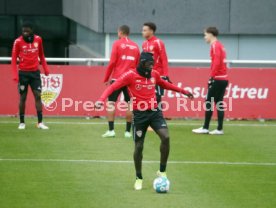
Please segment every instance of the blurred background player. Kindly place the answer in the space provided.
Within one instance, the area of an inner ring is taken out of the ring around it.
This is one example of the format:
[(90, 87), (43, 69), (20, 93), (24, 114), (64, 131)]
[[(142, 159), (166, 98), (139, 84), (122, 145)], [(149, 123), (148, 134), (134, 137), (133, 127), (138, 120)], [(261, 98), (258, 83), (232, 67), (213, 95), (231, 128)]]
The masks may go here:
[[(224, 109), (222, 104), (224, 96), (228, 82), (227, 67), (225, 62), (226, 58), (226, 53), (224, 47), (221, 42), (218, 41), (217, 37), (219, 33), (218, 29), (214, 27), (208, 27), (204, 32), (204, 38), (207, 43), (211, 45), (210, 53), (211, 59), (211, 65), (210, 78), (208, 84), (208, 91), (206, 103), (205, 121), (203, 127), (196, 129), (191, 130), (195, 133), (202, 134), (211, 134), (220, 135), (224, 134), (223, 129)], [(209, 132), (209, 126), (210, 122), (213, 112), (213, 102), (215, 102), (218, 116), (218, 124), (217, 129), (213, 130), (214, 131)]]
[[(46, 76), (48, 76), (49, 72), (45, 58), (44, 53), (42, 41), (41, 37), (33, 33), (33, 27), (31, 23), (25, 22), (22, 26), (22, 35), (15, 40), (12, 51), (12, 65), (13, 79), (18, 85), (20, 96), (19, 110), (20, 122), (18, 129), (25, 129), (25, 119), (24, 121), (25, 113), (25, 107), (26, 99), (28, 91), (28, 87), (30, 84), (35, 100), (35, 104), (37, 112), (38, 121), (37, 128), (44, 129), (48, 129), (48, 127), (42, 123), (43, 118), (42, 113), (41, 91), (42, 87), (39, 66), (39, 59), (42, 65)], [(19, 60), (18, 70), (17, 68), (17, 60)]]
[(110, 94), (117, 90), (127, 86), (130, 92), (130, 94), (133, 100), (132, 104), (133, 106), (133, 135), (135, 143), (134, 157), (134, 161), (136, 173), (136, 180), (134, 186), (134, 190), (141, 190), (143, 181), (142, 172), (142, 162), (144, 141), (148, 127), (151, 126), (159, 137), (161, 141), (160, 148), (160, 168), (156, 175), (166, 177), (166, 169), (170, 148), (170, 139), (167, 125), (162, 112), (158, 106), (155, 93), (155, 84), (159, 84), (162, 88), (172, 90), (187, 95), (190, 99), (194, 96), (189, 92), (182, 89), (168, 82), (164, 81), (156, 70), (152, 70), (154, 63), (153, 55), (150, 53), (142, 52), (140, 58), (140, 62), (136, 70), (130, 70), (124, 74), (105, 90), (98, 101), (96, 103), (96, 107), (99, 108)]
[[(139, 52), (139, 47), (136, 43), (129, 39), (129, 35), (130, 31), (129, 27), (127, 25), (123, 25), (118, 28), (118, 36), (119, 40), (116, 40), (113, 45), (109, 64), (107, 67), (106, 73), (104, 79), (104, 83), (108, 84), (112, 84), (117, 78), (130, 69), (135, 69), (138, 64), (139, 60), (140, 50)], [(128, 91), (126, 87), (122, 87), (111, 94), (108, 98), (108, 105), (111, 107), (107, 109), (108, 125), (109, 129), (106, 133), (101, 136), (104, 137), (115, 137), (114, 125), (115, 115), (115, 103), (122, 91), (123, 93), (125, 102), (130, 102), (130, 97)], [(130, 131), (131, 129), (132, 114), (129, 107), (126, 113), (126, 124), (125, 137), (130, 139), (131, 135)], [(111, 82), (109, 80), (111, 76)]]
[[(143, 51), (148, 52), (153, 54), (154, 60), (154, 65), (153, 69), (159, 72), (160, 75), (162, 79), (171, 82), (169, 78), (168, 71), (168, 60), (165, 46), (162, 40), (161, 40), (155, 36), (155, 33), (157, 28), (155, 24), (151, 22), (147, 22), (143, 24), (142, 32), (142, 36), (146, 39), (143, 43), (142, 46)], [(157, 85), (156, 88), (156, 94), (157, 102), (160, 103), (163, 95), (164, 95), (164, 89), (161, 87)]]

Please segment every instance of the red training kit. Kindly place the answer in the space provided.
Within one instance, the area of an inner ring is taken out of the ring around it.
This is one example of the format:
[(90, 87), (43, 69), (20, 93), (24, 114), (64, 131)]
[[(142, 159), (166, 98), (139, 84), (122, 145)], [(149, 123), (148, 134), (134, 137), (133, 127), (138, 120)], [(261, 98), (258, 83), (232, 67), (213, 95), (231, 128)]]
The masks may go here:
[(24, 41), (23, 37), (21, 36), (15, 40), (12, 51), (12, 63), (13, 79), (18, 80), (17, 62), (17, 58), (19, 58), (19, 70), (24, 71), (37, 71), (38, 69), (39, 63), (39, 59), (43, 67), (46, 76), (50, 73), (49, 72), (45, 58), (44, 53), (42, 41), (42, 39), (40, 36), (34, 35), (34, 40), (32, 43), (28, 43)]
[(171, 90), (185, 94), (190, 93), (170, 83), (163, 80), (160, 75), (157, 71), (153, 70), (151, 74), (151, 78), (146, 78), (139, 75), (135, 68), (125, 73), (105, 90), (98, 101), (104, 102), (107, 97), (115, 91), (125, 86), (128, 88), (129, 94), (132, 99), (133, 110), (149, 110), (156, 109), (157, 107), (155, 88), (156, 85), (158, 85), (165, 89)]
[(226, 62), (225, 64), (226, 57), (226, 53), (224, 47), (219, 41), (215, 41), (211, 46), (210, 54), (211, 58), (211, 72), (210, 77), (216, 80), (228, 80), (227, 69)]
[(168, 60), (164, 43), (163, 42), (163, 41), (158, 38), (154, 36), (149, 39), (143, 42), (142, 47), (144, 52), (149, 52), (153, 54), (154, 60), (154, 65), (153, 69), (157, 71), (158, 71), (161, 76), (168, 76)]
[(104, 78), (104, 82), (107, 82), (112, 74), (112, 79), (116, 79), (120, 77), (123, 73), (127, 72), (128, 70), (132, 68), (136, 68), (139, 62), (139, 58), (140, 54), (139, 47), (137, 44), (126, 37), (124, 37), (114, 42), (112, 49), (109, 65), (107, 67), (106, 73)]

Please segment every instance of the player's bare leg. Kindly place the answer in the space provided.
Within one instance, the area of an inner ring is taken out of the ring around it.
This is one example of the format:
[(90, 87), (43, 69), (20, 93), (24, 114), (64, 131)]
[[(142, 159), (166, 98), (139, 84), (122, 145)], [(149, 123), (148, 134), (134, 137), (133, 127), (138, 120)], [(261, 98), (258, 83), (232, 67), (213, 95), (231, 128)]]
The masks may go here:
[[(24, 92), (21, 94), (20, 95), (19, 109), (20, 119), (20, 123), (24, 123), (25, 107), (26, 100), (27, 96), (27, 92), (28, 91)], [(21, 116), (23, 116), (22, 119), (21, 121)]]
[[(143, 177), (142, 176), (142, 165), (143, 153), (144, 141), (144, 137), (142, 134), (141, 137), (137, 137), (137, 135), (136, 134), (135, 142), (135, 146), (134, 155), (133, 155), (135, 167), (136, 173), (136, 180), (134, 185), (134, 189), (137, 190), (141, 190), (142, 188)], [(135, 132), (134, 133), (135, 135)]]
[(170, 141), (169, 132), (167, 128), (160, 128), (162, 129), (158, 129), (156, 132), (158, 135), (161, 141), (160, 148), (160, 168), (157, 174), (160, 176), (166, 177), (166, 168), (169, 155), (170, 151)]
[(38, 111), (42, 111), (42, 107), (41, 94), (39, 91), (35, 90), (33, 90), (33, 94), (35, 99), (35, 104), (37, 112)]
[(114, 123), (111, 125), (109, 125), (109, 129), (110, 131), (114, 130), (114, 126), (115, 114), (115, 102), (108, 101), (110, 102), (108, 102), (107, 115), (108, 121), (109, 123), (112, 122)]
[(44, 125), (42, 121), (43, 121), (42, 108), (41, 93), (41, 92), (37, 90), (33, 90), (33, 94), (35, 99), (35, 104), (37, 112), (38, 124), (37, 126), (38, 128), (46, 130), (49, 129), (46, 125)]
[(107, 112), (107, 116), (109, 129), (106, 133), (101, 136), (105, 138), (110, 137), (115, 137), (114, 125), (115, 115), (115, 102), (111, 101), (108, 101)]
[(143, 151), (144, 143), (143, 139), (139, 139), (138, 141), (135, 141), (135, 145), (134, 156), (133, 155), (134, 159), (136, 173), (138, 178), (142, 179), (143, 178), (138, 176), (141, 174), (142, 176), (142, 167)]
[(20, 123), (18, 129), (22, 129), (21, 130), (25, 129), (25, 106), (27, 95), (27, 90), (21, 93), (20, 94), (19, 109)]

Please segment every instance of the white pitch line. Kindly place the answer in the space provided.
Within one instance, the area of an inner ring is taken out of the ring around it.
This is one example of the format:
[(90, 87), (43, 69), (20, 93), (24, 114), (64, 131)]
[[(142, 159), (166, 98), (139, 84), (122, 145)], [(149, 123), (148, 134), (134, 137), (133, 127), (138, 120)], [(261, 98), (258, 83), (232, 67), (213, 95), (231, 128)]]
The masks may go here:
[[(100, 163), (119, 164), (133, 164), (133, 161), (123, 160), (83, 160), (63, 159), (24, 159), (0, 158), (0, 162), (56, 162), (67, 163), (65, 162), (72, 163)], [(172, 164), (188, 164), (197, 165), (195, 164), (202, 165), (229, 165), (248, 166), (276, 166), (276, 163), (262, 162), (235, 162), (215, 161), (170, 161), (167, 163)], [(158, 161), (143, 161), (143, 163), (150, 164), (157, 164), (160, 162)]]
[[(106, 122), (71, 122), (53, 121), (48, 121), (47, 124), (67, 125), (106, 125)], [(230, 124), (224, 123), (224, 126), (229, 126), (248, 127), (276, 127), (276, 124), (238, 124), (233, 124), (235, 123)], [(184, 122), (182, 123), (168, 122), (169, 125), (184, 126), (192, 126), (201, 125), (198, 123), (186, 123)], [(18, 122), (12, 121), (0, 121), (0, 124), (18, 124)], [(125, 125), (125, 122), (116, 122), (116, 125)], [(209, 124), (212, 126), (218, 125), (216, 124)], [(31, 122), (34, 123), (35, 125), (35, 122)]]

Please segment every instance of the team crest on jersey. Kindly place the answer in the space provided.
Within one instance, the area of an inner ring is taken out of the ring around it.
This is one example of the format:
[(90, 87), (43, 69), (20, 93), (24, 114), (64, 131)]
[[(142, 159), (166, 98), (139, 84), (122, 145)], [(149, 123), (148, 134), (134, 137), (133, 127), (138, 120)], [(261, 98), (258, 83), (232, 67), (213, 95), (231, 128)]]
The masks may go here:
[(136, 84), (135, 87), (136, 90), (141, 90), (142, 89), (142, 85), (140, 84)]
[(38, 48), (38, 43), (36, 42), (34, 42), (34, 47), (37, 48)]
[(149, 47), (151, 51), (154, 49), (154, 46), (152, 45)]
[(150, 78), (150, 80), (154, 85), (155, 83), (156, 82), (154, 77)]
[(51, 74), (48, 76), (43, 75), (45, 74), (41, 74), (42, 86), (42, 91), (41, 96), (42, 102), (45, 107), (49, 107), (50, 106), (54, 103), (58, 97), (62, 89), (63, 81), (63, 75), (61, 74)]

